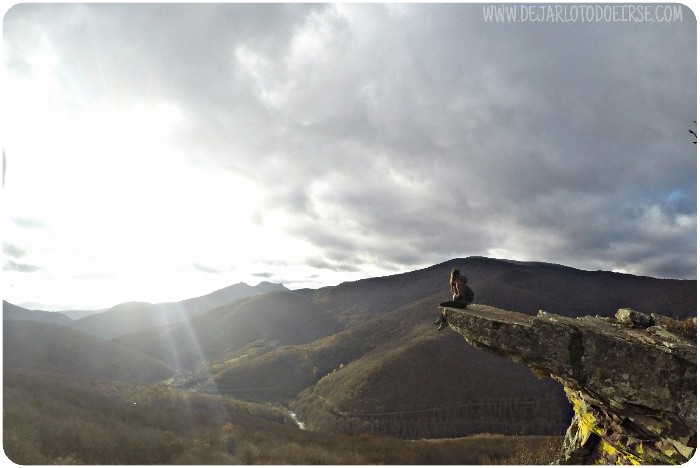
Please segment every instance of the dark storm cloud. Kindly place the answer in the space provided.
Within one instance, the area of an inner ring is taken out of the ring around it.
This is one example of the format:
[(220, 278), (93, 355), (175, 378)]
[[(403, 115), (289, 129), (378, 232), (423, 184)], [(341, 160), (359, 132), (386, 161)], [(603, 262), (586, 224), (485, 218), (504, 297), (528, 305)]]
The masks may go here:
[(316, 267), (349, 271), (368, 261), (397, 268), (432, 263), (456, 256), (496, 253), (587, 268), (616, 269), (667, 277), (696, 277), (696, 149), (686, 131), (696, 117), (696, 23), (691, 11), (684, 7), (682, 23), (539, 23), (497, 24), (484, 22), (481, 5), (289, 5), (163, 5), (15, 6), (26, 15), (13, 26), (31, 26), (31, 16), (71, 15), (71, 22), (40, 21), (44, 29), (28, 29), (30, 37), (50, 36), (64, 62), (72, 64), (70, 79), (99, 76), (86, 81), (96, 95), (171, 99), (187, 114), (178, 138), (197, 163), (246, 175), (268, 189), (263, 205), (253, 218), (261, 225), (274, 213), (286, 213), (285, 231), (320, 248)]
[[(17, 5), (8, 12), (5, 30), (6, 39), (11, 41), (20, 35), (25, 44), (13, 42), (14, 50), (22, 51), (46, 39), (55, 46), (56, 59), (64, 63), (72, 78), (95, 98), (126, 92), (133, 99), (161, 92), (187, 100), (187, 105), (211, 106), (236, 88), (225, 85), (232, 71), (230, 59), (236, 45), (252, 43), (274, 54), (278, 50), (282, 50), (295, 25), (317, 6), (298, 5), (243, 5), (214, 7), (200, 4), (178, 5), (135, 4), (130, 5), (96, 4), (50, 5)], [(12, 54), (18, 63), (23, 54)]]

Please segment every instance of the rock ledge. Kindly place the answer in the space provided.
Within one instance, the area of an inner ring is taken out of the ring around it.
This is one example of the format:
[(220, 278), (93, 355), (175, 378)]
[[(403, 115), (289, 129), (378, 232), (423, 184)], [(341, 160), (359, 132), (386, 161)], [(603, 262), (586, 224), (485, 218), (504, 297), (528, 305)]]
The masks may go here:
[(530, 366), (538, 375), (547, 374), (562, 384), (576, 414), (568, 430), (559, 464), (675, 464), (687, 462), (695, 454), (697, 419), (697, 349), (694, 341), (667, 330), (663, 325), (653, 325), (672, 319), (654, 314), (650, 316), (628, 309), (618, 311), (617, 319), (594, 317), (568, 318), (541, 311), (536, 317), (472, 303), (467, 309), (442, 308), (451, 328), (462, 335), (472, 346)]

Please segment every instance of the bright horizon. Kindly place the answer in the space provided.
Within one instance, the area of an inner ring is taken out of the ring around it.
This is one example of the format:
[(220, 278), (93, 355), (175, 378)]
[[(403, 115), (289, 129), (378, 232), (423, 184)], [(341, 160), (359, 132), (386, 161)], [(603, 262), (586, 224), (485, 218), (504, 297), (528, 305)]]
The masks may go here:
[[(37, 303), (30, 301), (23, 303), (12, 303), (24, 308), (58, 312), (65, 311), (75, 311), (79, 310), (92, 311), (106, 310), (123, 303), (134, 302), (145, 302), (158, 303), (177, 302), (210, 294), (227, 287), (239, 284), (244, 284), (254, 287), (264, 283), (282, 284), (290, 290), (307, 289), (319, 289), (325, 287), (329, 287), (336, 286), (344, 282), (350, 282), (363, 279), (370, 279), (398, 274), (407, 273), (414, 270), (409, 271), (393, 272), (385, 275), (369, 276), (362, 276), (355, 279), (347, 279), (334, 284), (328, 284), (307, 286), (289, 287), (289, 285), (279, 282), (262, 279), (255, 282), (237, 281), (212, 290), (190, 296), (173, 298), (162, 300), (151, 301), (139, 300), (127, 300), (112, 304), (106, 307), (94, 308), (65, 308), (47, 307), (43, 304)], [(511, 261), (520, 261), (529, 262), (526, 260), (520, 260), (496, 258), (490, 257), (494, 260)], [(417, 270), (435, 265), (431, 264), (414, 268)], [(628, 274), (629, 272), (618, 270), (611, 270), (615, 273), (619, 273)], [(455, 259), (446, 259), (437, 264), (447, 262)], [(560, 265), (564, 267), (569, 267), (569, 265)], [(457, 262), (455, 266), (460, 266)], [(450, 270), (446, 268), (446, 273)], [(468, 273), (468, 269), (465, 273)]]
[(532, 22), (505, 24), (486, 21), (481, 5), (381, 4), (49, 5), (21, 4), (5, 14), (3, 38), (4, 179), (3, 196), (3, 297), (14, 304), (39, 304), (48, 310), (103, 309), (128, 301), (165, 302), (200, 296), (236, 283), (280, 282), (291, 289), (313, 288), (419, 269), (457, 257), (477, 255), (671, 278), (697, 278), (697, 150), (688, 131), (696, 118), (696, 19), (687, 7), (679, 6), (682, 17), (669, 22), (553, 24)]

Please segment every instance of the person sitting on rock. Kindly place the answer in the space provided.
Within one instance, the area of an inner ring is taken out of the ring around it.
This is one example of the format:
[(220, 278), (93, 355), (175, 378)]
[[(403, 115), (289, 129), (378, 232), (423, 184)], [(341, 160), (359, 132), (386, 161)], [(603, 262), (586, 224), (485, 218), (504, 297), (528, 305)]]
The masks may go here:
[[(452, 270), (450, 277), (450, 287), (454, 298), (450, 301), (442, 302), (439, 307), (447, 307), (463, 309), (474, 300), (474, 293), (466, 284), (468, 280), (466, 276), (460, 274), (460, 270), (456, 268)], [(444, 329), (447, 325), (447, 320), (444, 314), (442, 312), (439, 318), (433, 323), (437, 325), (439, 324), (438, 331)]]

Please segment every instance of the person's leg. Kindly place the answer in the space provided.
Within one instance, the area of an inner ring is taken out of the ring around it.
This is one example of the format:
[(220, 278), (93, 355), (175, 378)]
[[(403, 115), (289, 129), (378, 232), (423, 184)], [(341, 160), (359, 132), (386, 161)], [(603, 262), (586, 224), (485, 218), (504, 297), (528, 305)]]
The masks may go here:
[[(444, 315), (440, 312), (437, 319), (433, 322), (436, 325), (438, 325), (445, 320), (445, 319)], [(445, 307), (445, 302), (441, 303), (440, 302), (440, 307)]]
[[(454, 301), (447, 301), (440, 303), (440, 307), (445, 307), (463, 309), (468, 306), (464, 302)], [(434, 321), (434, 325), (439, 325), (438, 330), (439, 331), (443, 329), (447, 326), (447, 320), (444, 314), (442, 312), (438, 319)]]
[[(440, 324), (446, 320), (445, 316), (444, 316), (441, 311), (438, 317), (434, 322), (435, 326)], [(453, 301), (448, 301), (440, 303), (440, 307), (449, 307), (449, 304)]]

